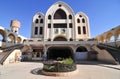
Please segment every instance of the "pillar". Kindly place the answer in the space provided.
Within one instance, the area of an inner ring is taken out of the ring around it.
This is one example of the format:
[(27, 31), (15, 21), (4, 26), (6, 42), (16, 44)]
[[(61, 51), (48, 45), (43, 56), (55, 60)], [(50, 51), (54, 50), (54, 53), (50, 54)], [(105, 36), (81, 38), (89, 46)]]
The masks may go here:
[(116, 35), (114, 36), (115, 46), (118, 47), (117, 43), (118, 37), (118, 35)]
[(68, 42), (70, 37), (69, 32), (69, 17), (67, 15), (67, 36), (66, 34), (67, 38), (67, 40)]

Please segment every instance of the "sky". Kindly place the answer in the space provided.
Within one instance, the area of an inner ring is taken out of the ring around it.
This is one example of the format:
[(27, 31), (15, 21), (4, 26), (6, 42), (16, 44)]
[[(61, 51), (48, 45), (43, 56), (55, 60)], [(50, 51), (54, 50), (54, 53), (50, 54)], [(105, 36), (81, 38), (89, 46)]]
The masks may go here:
[(104, 33), (104, 32), (109, 30), (119, 25), (120, 25), (120, 0), (0, 0), (0, 26), (2, 26), (6, 28), (7, 29), (11, 29), (10, 26), (10, 21), (13, 20), (17, 20), (21, 22), (21, 28), (19, 30), (19, 34), (25, 37), (30, 38), (31, 34), (32, 20), (33, 17), (36, 13), (41, 12), (45, 15), (47, 11), (50, 7), (50, 6), (58, 1), (62, 1), (68, 4), (73, 10), (75, 14), (79, 12), (83, 12), (89, 17), (90, 29), (91, 33), (91, 37), (93, 38), (100, 34)]

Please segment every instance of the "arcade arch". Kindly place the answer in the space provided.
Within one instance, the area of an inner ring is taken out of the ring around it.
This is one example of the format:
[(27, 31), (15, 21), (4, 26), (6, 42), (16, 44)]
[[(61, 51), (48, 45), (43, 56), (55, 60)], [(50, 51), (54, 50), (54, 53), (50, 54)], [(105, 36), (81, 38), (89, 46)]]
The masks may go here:
[(13, 43), (17, 42), (15, 40), (15, 35), (13, 34), (9, 34), (8, 37), (8, 41), (11, 42), (15, 42)]
[(83, 46), (78, 46), (80, 47), (77, 47), (75, 55), (77, 60), (87, 60), (88, 58), (88, 52), (87, 48)]
[(74, 53), (72, 49), (73, 48), (71, 48), (67, 46), (51, 46), (53, 47), (49, 47), (47, 51), (47, 59), (50, 59), (57, 60), (57, 58), (64, 58), (64, 59), (68, 58), (72, 58), (74, 61)]
[(2, 42), (6, 42), (6, 37), (7, 33), (4, 31), (6, 30), (0, 29), (0, 39)]
[(120, 26), (119, 26), (115, 28), (113, 28), (110, 30), (96, 37), (97, 41), (103, 43), (104, 43), (103, 39), (104, 40), (109, 43), (110, 42), (112, 41), (109, 40), (114, 40), (112, 42), (116, 42), (119, 38), (120, 32)]
[(17, 43), (21, 43), (22, 39), (21, 37), (17, 37)]

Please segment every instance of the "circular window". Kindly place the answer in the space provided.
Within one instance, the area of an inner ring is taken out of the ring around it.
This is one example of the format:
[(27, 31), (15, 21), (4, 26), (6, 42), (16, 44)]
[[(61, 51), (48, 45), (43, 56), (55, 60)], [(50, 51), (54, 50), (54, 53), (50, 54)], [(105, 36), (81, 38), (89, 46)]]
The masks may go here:
[(82, 17), (82, 15), (79, 15), (79, 17)]
[(40, 14), (38, 17), (41, 18)]
[(59, 4), (59, 8), (60, 7), (63, 5)]

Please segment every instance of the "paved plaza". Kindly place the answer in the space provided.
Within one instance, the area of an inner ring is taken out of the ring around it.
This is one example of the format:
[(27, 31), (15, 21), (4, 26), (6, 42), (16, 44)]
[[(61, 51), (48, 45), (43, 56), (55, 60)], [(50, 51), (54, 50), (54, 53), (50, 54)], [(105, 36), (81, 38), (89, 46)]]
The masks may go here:
[[(79, 73), (73, 76), (64, 77), (60, 77), (46, 76), (42, 74), (40, 70), (42, 70), (43, 64), (39, 62), (18, 62), (20, 63), (16, 63), (7, 65), (0, 65), (0, 79), (120, 79), (120, 65), (114, 65), (106, 64), (95, 62), (89, 62), (82, 64), (84, 63), (80, 64), (77, 64), (77, 68), (79, 72)], [(40, 74), (36, 73), (39, 69), (39, 73)]]

